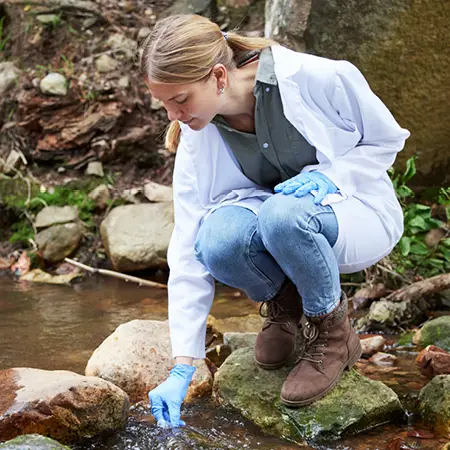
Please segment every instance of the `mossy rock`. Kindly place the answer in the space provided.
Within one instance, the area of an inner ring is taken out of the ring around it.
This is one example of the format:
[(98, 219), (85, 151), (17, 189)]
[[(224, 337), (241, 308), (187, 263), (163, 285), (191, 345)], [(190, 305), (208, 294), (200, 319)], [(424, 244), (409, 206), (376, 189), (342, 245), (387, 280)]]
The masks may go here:
[(433, 426), (435, 430), (443, 435), (448, 435), (450, 428), (450, 375), (440, 375), (434, 377), (421, 391), (419, 395), (419, 407), (423, 420)]
[(278, 370), (268, 371), (259, 368), (254, 361), (253, 348), (244, 348), (232, 353), (221, 367), (215, 377), (214, 390), (222, 404), (235, 408), (269, 434), (291, 439), (299, 443), (314, 441), (328, 441), (338, 439), (348, 434), (354, 434), (386, 422), (396, 413), (402, 410), (397, 395), (388, 387), (380, 382), (371, 380), (360, 375), (354, 370), (344, 373), (336, 387), (325, 397), (311, 405), (297, 409), (287, 408), (280, 403), (279, 394), (283, 383), (292, 367), (285, 367)]
[(425, 324), (418, 333), (420, 334), (416, 337), (416, 341), (421, 347), (425, 347), (429, 345), (435, 345), (447, 351), (450, 351), (450, 316), (444, 316), (437, 318), (430, 321)]
[(4, 443), (0, 444), (0, 449), (3, 450), (63, 450), (65, 449), (70, 450), (70, 448), (65, 446), (50, 438), (42, 436), (38, 434), (27, 434), (15, 438)]

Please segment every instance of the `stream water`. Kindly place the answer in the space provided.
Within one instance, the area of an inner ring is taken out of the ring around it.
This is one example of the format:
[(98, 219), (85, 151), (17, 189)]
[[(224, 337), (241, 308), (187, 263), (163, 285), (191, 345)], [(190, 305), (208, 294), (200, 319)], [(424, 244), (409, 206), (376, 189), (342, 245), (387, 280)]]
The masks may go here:
[[(167, 291), (140, 287), (110, 278), (95, 277), (70, 287), (18, 282), (0, 274), (0, 370), (15, 367), (30, 367), (49, 370), (68, 370), (82, 374), (90, 355), (118, 325), (134, 319), (146, 319), (163, 320), (167, 319)], [(292, 450), (300, 446), (281, 440), (266, 436), (256, 427), (234, 412), (217, 406), (207, 399), (183, 408), (183, 417), (188, 424), (186, 428), (174, 431), (157, 429), (147, 407), (140, 405), (132, 407), (129, 421), (124, 431), (115, 435), (101, 438), (74, 446), (72, 450), (147, 450), (160, 449), (179, 450), (224, 448), (232, 450), (249, 449), (269, 449)], [(386, 450), (394, 438), (402, 438), (409, 446), (391, 448), (395, 450), (412, 448), (436, 450), (449, 440), (438, 436), (431, 439), (418, 439), (407, 436), (408, 430), (417, 429), (429, 431), (412, 417), (405, 414), (397, 424), (389, 424), (333, 444), (301, 448), (310, 449)], [(388, 342), (393, 346), (391, 351), (399, 357), (398, 369), (390, 370), (360, 366), (361, 370), (369, 377), (383, 381), (398, 393), (406, 405), (413, 404), (415, 398), (427, 380), (423, 379), (414, 364), (415, 349), (397, 347), (395, 337), (388, 337)], [(218, 288), (212, 311), (213, 315), (218, 318), (241, 316), (257, 312), (257, 305), (230, 288)]]

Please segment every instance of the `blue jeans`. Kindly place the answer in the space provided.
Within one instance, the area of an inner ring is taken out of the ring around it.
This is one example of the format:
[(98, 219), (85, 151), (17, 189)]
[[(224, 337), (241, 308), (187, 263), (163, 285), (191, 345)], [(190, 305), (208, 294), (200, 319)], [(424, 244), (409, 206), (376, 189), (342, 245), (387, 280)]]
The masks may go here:
[(214, 278), (223, 283), (242, 290), (252, 299), (259, 302), (270, 300), (278, 293), (287, 276), (295, 284), (302, 298), (305, 316), (315, 317), (330, 313), (338, 305), (340, 298), (340, 285), (338, 264), (332, 248), (338, 238), (338, 225), (336, 217), (330, 206), (315, 205), (311, 193), (301, 198), (280, 193), (272, 196), (262, 204), (258, 216), (248, 209), (238, 206), (224, 206), (213, 212), (201, 225), (195, 244), (195, 256), (207, 269)]

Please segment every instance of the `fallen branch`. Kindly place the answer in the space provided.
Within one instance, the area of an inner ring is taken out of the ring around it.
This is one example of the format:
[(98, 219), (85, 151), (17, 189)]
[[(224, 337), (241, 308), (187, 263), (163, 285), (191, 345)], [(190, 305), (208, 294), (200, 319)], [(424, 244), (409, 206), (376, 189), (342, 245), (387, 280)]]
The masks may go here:
[(51, 7), (70, 10), (76, 10), (80, 11), (87, 12), (96, 16), (102, 20), (106, 22), (107, 20), (95, 3), (90, 1), (82, 0), (0, 0), (0, 4), (21, 5), (34, 5), (42, 7)]
[(91, 273), (104, 275), (113, 277), (137, 283), (140, 286), (145, 286), (163, 289), (167, 289), (167, 286), (164, 284), (155, 282), (132, 276), (120, 273), (115, 271), (103, 269), (94, 268), (78, 262), (68, 258), (63, 259), (68, 263), (85, 270)]
[(407, 300), (413, 302), (431, 294), (440, 292), (450, 288), (450, 273), (438, 275), (421, 281), (413, 283), (408, 286), (404, 287), (393, 292), (385, 298), (385, 300), (395, 302), (401, 302)]

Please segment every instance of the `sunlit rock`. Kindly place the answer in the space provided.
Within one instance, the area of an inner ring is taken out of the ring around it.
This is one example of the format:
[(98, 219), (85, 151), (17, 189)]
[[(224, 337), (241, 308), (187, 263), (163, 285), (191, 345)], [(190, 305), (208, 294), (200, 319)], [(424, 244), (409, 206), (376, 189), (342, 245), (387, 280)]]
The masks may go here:
[(385, 339), (381, 336), (374, 336), (366, 338), (360, 340), (362, 349), (362, 353), (364, 357), (369, 357), (383, 350), (385, 345)]
[[(110, 336), (109, 335), (94, 352), (88, 362), (85, 371), (86, 376), (95, 376), (108, 380), (127, 392), (132, 402), (148, 401), (147, 393), (165, 380), (174, 364), (172, 356), (168, 323), (151, 320), (134, 320), (119, 326)], [(196, 397), (210, 394), (212, 387), (212, 376), (204, 360), (195, 360), (196, 369), (193, 380), (189, 388), (186, 400), (189, 401)]]
[(345, 372), (336, 387), (322, 399), (309, 406), (294, 409), (282, 406), (279, 399), (282, 385), (292, 367), (285, 367), (281, 369), (268, 371), (258, 367), (254, 360), (253, 349), (247, 348), (234, 351), (221, 367), (215, 376), (214, 391), (218, 399), (223, 405), (235, 408), (269, 434), (288, 437), (299, 443), (309, 440), (317, 441), (338, 439), (343, 435), (356, 433), (360, 430), (365, 430), (383, 423), (402, 409), (397, 395), (388, 387), (380, 382), (371, 380), (360, 375), (355, 371)]
[(62, 207), (58, 206), (49, 206), (42, 209), (37, 215), (35, 221), (35, 228), (43, 228), (58, 224), (62, 224), (76, 221), (78, 218), (78, 212), (77, 207), (73, 206), (66, 206)]
[(122, 429), (128, 419), (129, 403), (128, 396), (120, 388), (102, 379), (93, 377), (87, 377), (68, 371), (57, 370), (51, 371), (29, 368), (14, 368), (0, 371), (0, 440), (7, 440), (23, 434), (31, 434), (35, 433), (45, 435), (64, 443), (72, 443), (84, 438), (91, 438), (105, 432), (112, 432)]
[(43, 94), (59, 96), (65, 96), (68, 90), (67, 81), (63, 75), (59, 73), (50, 73), (40, 81), (40, 89)]

